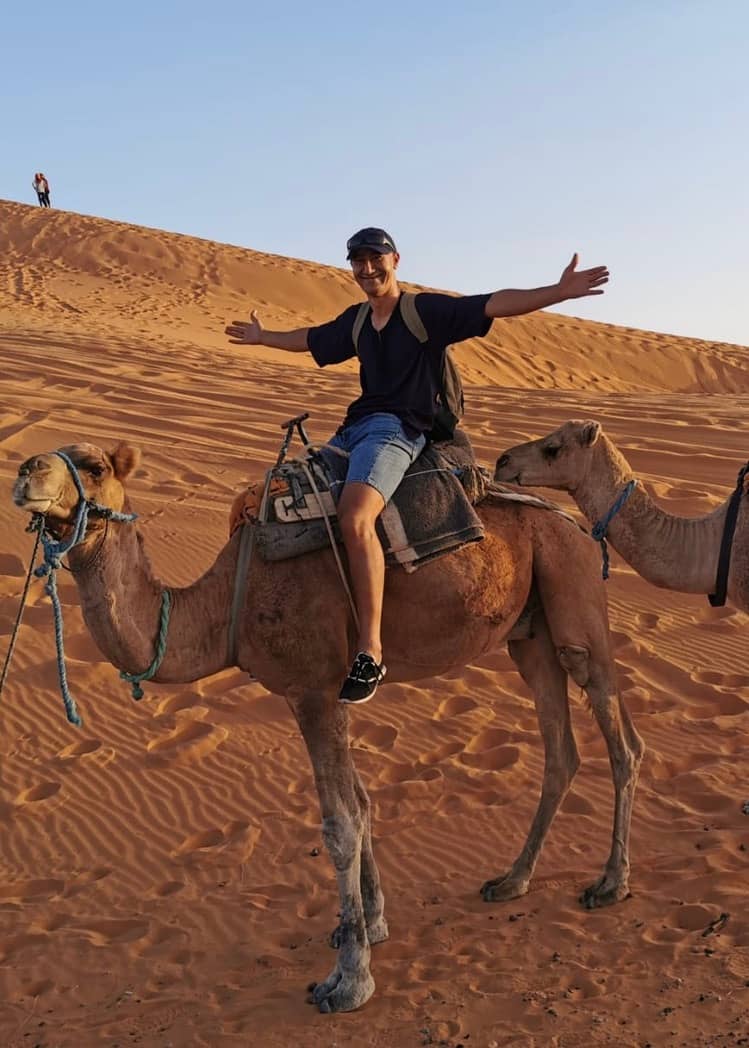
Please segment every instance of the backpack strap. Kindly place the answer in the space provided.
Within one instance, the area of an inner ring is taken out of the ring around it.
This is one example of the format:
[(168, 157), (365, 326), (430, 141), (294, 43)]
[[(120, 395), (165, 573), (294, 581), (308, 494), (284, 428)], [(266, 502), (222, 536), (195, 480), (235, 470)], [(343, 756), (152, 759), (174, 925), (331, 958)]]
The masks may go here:
[(358, 343), (361, 332), (371, 309), (369, 302), (365, 301), (360, 306), (354, 321), (352, 332), (352, 338), (355, 351), (358, 357)]
[(415, 299), (416, 299), (416, 294), (408, 292), (403, 292), (400, 299), (400, 309), (403, 320), (411, 334), (422, 344), (426, 343), (429, 337), (425, 327), (417, 310)]

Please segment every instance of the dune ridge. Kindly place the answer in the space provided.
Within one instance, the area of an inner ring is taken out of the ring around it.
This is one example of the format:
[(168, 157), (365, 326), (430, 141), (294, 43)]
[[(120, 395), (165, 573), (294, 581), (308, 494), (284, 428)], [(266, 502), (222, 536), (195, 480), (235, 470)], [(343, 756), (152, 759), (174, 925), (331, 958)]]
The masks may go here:
[[(336, 923), (337, 893), (320, 832), (317, 798), (302, 741), (284, 703), (234, 669), (188, 686), (148, 685), (139, 704), (96, 649), (84, 626), (73, 580), (60, 572), (70, 682), (85, 721), (80, 732), (66, 724), (57, 688), (51, 610), (40, 581), (33, 582), (0, 715), (0, 1045), (68, 1048), (202, 1046), (441, 1048), (639, 1048), (664, 1045), (723, 1048), (746, 1043), (749, 1029), (749, 820), (747, 616), (698, 597), (654, 590), (612, 553), (609, 604), (620, 686), (647, 747), (633, 818), (631, 900), (588, 914), (575, 901), (608, 852), (612, 795), (606, 751), (589, 714), (572, 694), (572, 716), (583, 764), (548, 838), (529, 895), (502, 905), (485, 905), (477, 889), (514, 856), (534, 809), (544, 760), (533, 705), (505, 651), (494, 652), (452, 677), (384, 688), (350, 722), (355, 759), (369, 791), (392, 938), (373, 950), (376, 995), (360, 1013), (320, 1016), (304, 1000), (306, 983), (324, 977), (333, 962), (325, 938)], [(324, 320), (360, 296), (343, 270), (100, 219), (0, 202), (5, 251), (0, 255), (0, 347), (3, 399), (0, 408), (0, 652), (7, 648), (32, 544), (9, 494), (18, 465), (29, 455), (80, 439), (110, 447), (123, 438), (141, 446), (145, 457), (129, 488), (155, 569), (166, 582), (182, 586), (206, 570), (225, 541), (232, 494), (276, 458), (283, 419), (309, 408), (311, 436), (322, 440), (337, 425), (356, 386), (355, 367), (319, 370), (303, 357), (226, 346), (223, 324), (256, 304), (266, 322), (281, 327)], [(505, 322), (458, 351), (468, 383), (466, 424), (484, 463), (511, 444), (542, 434), (570, 417), (597, 417), (623, 450), (650, 494), (675, 514), (706, 514), (725, 498), (748, 454), (747, 372), (742, 348), (659, 335), (546, 314)]]
[[(143, 334), (150, 340), (175, 345), (198, 338), (202, 346), (227, 350), (222, 328), (227, 320), (257, 307), (266, 326), (285, 328), (322, 322), (362, 297), (347, 270), (211, 242), (193, 237), (65, 212), (40, 213), (39, 209), (0, 200), (0, 223), (6, 235), (6, 248), (0, 263), (1, 284), (7, 284), (9, 299), (3, 310), (5, 326), (21, 316), (28, 329), (31, 309), (42, 333), (45, 323), (91, 337)], [(723, 393), (745, 390), (749, 371), (744, 347), (655, 333), (545, 312), (496, 322), (487, 338), (471, 340), (458, 348), (458, 357), (466, 382), (531, 388)], [(269, 349), (253, 349), (253, 360), (289, 360), (288, 356)], [(298, 355), (290, 366), (315, 366), (308, 358)]]

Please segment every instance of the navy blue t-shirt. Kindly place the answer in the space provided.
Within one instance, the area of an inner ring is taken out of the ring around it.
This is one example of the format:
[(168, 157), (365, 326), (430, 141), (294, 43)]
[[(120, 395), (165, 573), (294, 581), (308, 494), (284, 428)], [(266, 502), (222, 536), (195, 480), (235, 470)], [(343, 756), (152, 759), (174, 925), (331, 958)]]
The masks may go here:
[[(439, 293), (418, 293), (416, 297), (416, 308), (429, 337), (423, 344), (409, 331), (397, 306), (382, 331), (374, 330), (371, 311), (363, 326), (358, 343), (362, 395), (349, 406), (344, 426), (375, 412), (387, 412), (397, 415), (413, 435), (431, 430), (434, 419), (439, 388), (437, 376), (442, 373), (442, 360), (446, 346), (474, 337), (487, 335), (492, 322), (483, 311), (491, 294), (455, 297)], [(359, 304), (353, 304), (334, 320), (309, 329), (308, 347), (317, 364), (322, 367), (350, 359), (356, 355), (352, 335)]]

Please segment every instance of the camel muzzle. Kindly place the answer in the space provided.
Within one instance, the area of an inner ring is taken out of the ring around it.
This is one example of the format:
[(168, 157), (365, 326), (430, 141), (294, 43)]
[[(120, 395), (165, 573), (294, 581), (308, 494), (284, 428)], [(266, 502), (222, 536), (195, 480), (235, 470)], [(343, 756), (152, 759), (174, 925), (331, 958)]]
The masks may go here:
[(511, 464), (511, 456), (507, 453), (503, 453), (496, 461), (494, 474), (493, 478), (495, 482), (514, 483), (520, 483), (518, 472), (510, 476)]

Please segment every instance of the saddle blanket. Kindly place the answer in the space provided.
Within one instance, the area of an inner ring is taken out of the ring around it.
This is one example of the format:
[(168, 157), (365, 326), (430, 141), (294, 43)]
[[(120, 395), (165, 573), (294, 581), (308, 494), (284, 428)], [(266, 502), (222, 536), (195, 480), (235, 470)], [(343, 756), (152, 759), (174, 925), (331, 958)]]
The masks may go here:
[[(330, 546), (329, 526), (337, 543), (341, 541), (335, 510), (335, 494), (340, 491), (347, 467), (346, 455), (333, 454), (331, 449), (325, 456), (313, 450), (305, 459), (288, 461), (272, 469), (266, 479), (268, 492), (262, 507), (262, 488), (254, 484), (236, 498), (231, 511), (230, 534), (244, 523), (255, 527), (255, 548), (264, 559), (272, 561), (298, 556)], [(407, 571), (415, 570), (419, 565), (484, 537), (484, 528), (459, 479), (464, 470), (453, 466), (434, 445), (429, 445), (409, 468), (395, 494), (378, 519), (377, 528), (388, 566), (402, 565)], [(474, 464), (464, 469), (474, 493), (478, 471)]]

